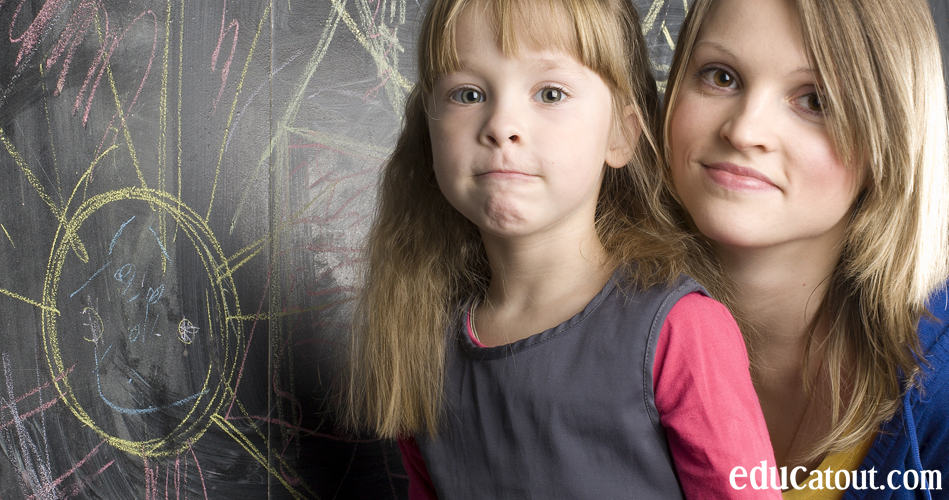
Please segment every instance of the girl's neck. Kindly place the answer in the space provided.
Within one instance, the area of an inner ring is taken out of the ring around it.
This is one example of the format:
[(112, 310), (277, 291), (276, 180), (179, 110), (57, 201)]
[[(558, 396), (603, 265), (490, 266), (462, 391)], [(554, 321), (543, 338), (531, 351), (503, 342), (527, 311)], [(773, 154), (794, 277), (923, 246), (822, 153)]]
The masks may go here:
[(590, 230), (559, 235), (555, 238), (539, 237), (516, 239), (500, 239), (485, 235), (484, 242), (492, 272), (492, 278), (484, 302), (478, 309), (475, 319), (476, 327), (482, 342), (489, 346), (507, 344), (556, 326), (581, 311), (609, 280), (615, 266), (591, 226)]

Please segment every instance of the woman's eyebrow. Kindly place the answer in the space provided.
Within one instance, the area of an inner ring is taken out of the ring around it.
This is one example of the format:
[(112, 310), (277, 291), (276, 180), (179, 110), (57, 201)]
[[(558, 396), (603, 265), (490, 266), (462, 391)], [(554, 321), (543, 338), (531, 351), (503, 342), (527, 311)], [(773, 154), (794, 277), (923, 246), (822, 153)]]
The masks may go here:
[[(696, 42), (693, 50), (703, 47), (707, 47), (715, 51), (719, 52), (732, 59), (739, 60), (739, 57), (733, 52), (724, 46), (716, 42), (708, 40), (701, 40)], [(801, 74), (799, 73), (815, 74), (815, 71), (809, 66), (799, 66), (788, 72), (788, 75)]]
[(729, 57), (734, 59), (738, 59), (737, 55), (724, 46), (716, 42), (708, 40), (700, 40), (695, 43), (693, 50), (704, 47), (708, 47), (714, 50), (722, 53)]

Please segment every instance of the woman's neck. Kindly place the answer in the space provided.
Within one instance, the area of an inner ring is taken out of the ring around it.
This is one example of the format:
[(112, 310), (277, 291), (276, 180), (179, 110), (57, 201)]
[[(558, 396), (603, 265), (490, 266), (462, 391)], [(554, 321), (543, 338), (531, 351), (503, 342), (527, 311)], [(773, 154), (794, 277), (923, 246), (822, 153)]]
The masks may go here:
[[(810, 468), (819, 466), (820, 458), (803, 463), (800, 458), (830, 431), (831, 409), (825, 403), (830, 400), (828, 378), (822, 375), (822, 344), (829, 332), (829, 321), (818, 316), (830, 279), (841, 254), (834, 248), (817, 248), (793, 245), (773, 248), (743, 249), (716, 248), (724, 269), (732, 282), (735, 302), (740, 313), (760, 339), (755, 350), (756, 388), (772, 441), (778, 466), (794, 467), (800, 465)], [(806, 380), (812, 384), (810, 392), (805, 388)]]
[(726, 274), (733, 286), (734, 298), (738, 308), (760, 334), (770, 341), (784, 340), (795, 343), (806, 337), (823, 300), (832, 273), (839, 259), (839, 254), (832, 251), (825, 253), (803, 252), (794, 248), (761, 249), (719, 249), (718, 253)]

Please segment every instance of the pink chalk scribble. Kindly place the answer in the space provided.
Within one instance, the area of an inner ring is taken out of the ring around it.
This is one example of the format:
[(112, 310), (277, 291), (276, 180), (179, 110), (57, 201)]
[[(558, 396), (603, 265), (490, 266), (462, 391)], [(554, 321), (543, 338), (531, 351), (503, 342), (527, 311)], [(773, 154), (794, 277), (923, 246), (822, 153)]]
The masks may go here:
[(83, 41), (101, 5), (99, 0), (83, 0), (73, 13), (65, 28), (47, 58), (46, 63), (47, 69), (58, 63), (60, 58), (65, 54), (62, 66), (53, 95), (58, 97), (62, 91), (75, 53)]
[[(153, 36), (151, 52), (147, 60), (147, 65), (138, 88), (125, 113), (128, 113), (137, 100), (148, 78), (156, 53), (158, 45), (158, 22), (157, 17), (152, 10), (146, 10), (133, 20), (130, 25), (119, 33), (119, 28), (110, 31), (108, 11), (104, 11), (105, 15), (105, 37), (102, 45), (93, 63), (90, 67), (83, 84), (74, 104), (72, 112), (77, 113), (88, 90), (88, 95), (85, 99), (85, 107), (82, 117), (83, 127), (87, 124), (90, 111), (97, 90), (103, 76), (109, 67), (110, 61), (116, 50), (131, 28), (142, 19), (150, 17), (153, 22)], [(124, 122), (125, 115), (121, 118)]]
[[(85, 477), (70, 486), (65, 493), (60, 486), (97, 454), (104, 440), (97, 445), (67, 471), (54, 479), (48, 443), (31, 435), (27, 430), (25, 420), (48, 409), (62, 398), (62, 394), (50, 401), (43, 402), (42, 391), (55, 381), (59, 381), (72, 371), (73, 367), (58, 375), (54, 380), (41, 385), (17, 397), (14, 393), (14, 387), (9, 355), (3, 352), (2, 357), (3, 373), (6, 384), (6, 397), (0, 397), (0, 409), (6, 409), (12, 416), (12, 420), (0, 427), (0, 431), (9, 426), (14, 426), (13, 437), (9, 438), (7, 443), (17, 448), (20, 460), (18, 477), (23, 494), (28, 500), (54, 498), (61, 498), (77, 495), (88, 484), (115, 462), (110, 461), (93, 474)], [(40, 405), (34, 409), (21, 414), (17, 404), (32, 396), (40, 397)], [(41, 420), (39, 425), (45, 436), (45, 420)]]
[(236, 50), (239, 33), (239, 23), (236, 19), (232, 19), (225, 29), (227, 3), (225, 0), (223, 9), (222, 10), (221, 27), (216, 47), (212, 54), (211, 63), (211, 72), (217, 71), (217, 64), (224, 38), (229, 33), (233, 30), (230, 51), (228, 58), (223, 64), (221, 70), (221, 84), (217, 95), (212, 102), (213, 108), (216, 109), (227, 83), (230, 67)]
[(14, 65), (18, 65), (33, 54), (47, 29), (67, 3), (66, 0), (48, 0), (41, 10), (22, 34), (15, 36), (13, 30), (21, 13), (23, 7), (27, 0), (21, 0), (14, 12), (8, 32), (10, 43), (22, 43)]
[[(99, 449), (106, 441), (103, 440), (84, 457), (65, 473), (61, 475), (54, 481), (46, 486), (45, 490), (40, 493), (36, 493), (26, 498), (29, 500), (36, 498), (49, 498), (49, 494), (54, 493), (61, 483), (69, 477), (76, 473), (90, 458), (97, 454)], [(84, 478), (79, 483), (71, 485), (70, 490), (73, 496), (78, 495), (79, 492), (95, 478), (101, 474), (115, 462), (111, 460), (92, 475)]]
[[(63, 395), (61, 394), (53, 399), (42, 404), (38, 407), (25, 413), (17, 415), (12, 419), (4, 423), (0, 424), (0, 430), (32, 416), (47, 409), (57, 402), (62, 399)], [(6, 405), (12, 411), (16, 404), (31, 396), (39, 393), (44, 389), (49, 387), (52, 383), (57, 382), (63, 378), (75, 368), (75, 364), (59, 375), (53, 380), (35, 388), (30, 391), (15, 398)]]

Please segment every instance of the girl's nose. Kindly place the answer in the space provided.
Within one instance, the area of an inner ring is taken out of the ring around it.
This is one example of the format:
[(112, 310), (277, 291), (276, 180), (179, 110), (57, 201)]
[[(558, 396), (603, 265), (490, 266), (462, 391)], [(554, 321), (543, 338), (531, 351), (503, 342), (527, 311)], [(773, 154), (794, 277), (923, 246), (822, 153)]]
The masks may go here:
[(775, 136), (772, 132), (777, 116), (772, 112), (767, 103), (759, 100), (744, 99), (735, 103), (735, 107), (722, 125), (720, 132), (720, 137), (734, 146), (737, 150), (744, 151), (756, 148), (769, 152), (774, 146), (773, 141)]
[(481, 142), (486, 145), (496, 147), (501, 147), (522, 142), (524, 130), (523, 119), (523, 113), (519, 113), (514, 107), (508, 103), (496, 101), (490, 106), (486, 120), (480, 135)]

